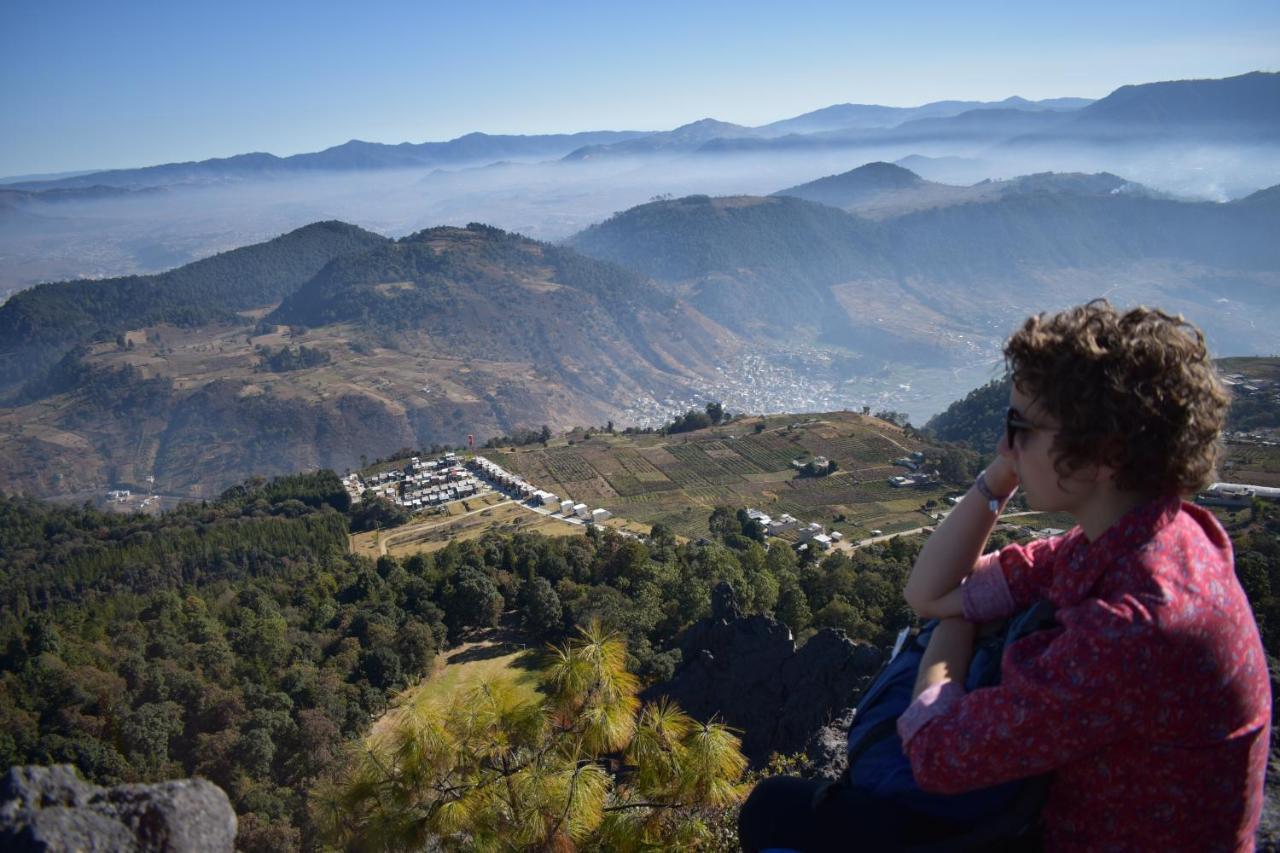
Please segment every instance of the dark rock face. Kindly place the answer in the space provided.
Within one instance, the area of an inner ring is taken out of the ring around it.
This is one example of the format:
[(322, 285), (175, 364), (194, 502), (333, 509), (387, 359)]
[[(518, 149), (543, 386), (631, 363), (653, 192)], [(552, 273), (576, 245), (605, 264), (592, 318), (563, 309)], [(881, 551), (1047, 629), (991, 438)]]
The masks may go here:
[(174, 780), (152, 785), (135, 784), (104, 788), (83, 781), (70, 764), (50, 767), (11, 767), (0, 781), (0, 848), (12, 851), (164, 851), (168, 853), (187, 851), (233, 851), (238, 820), (224, 791), (204, 779)]
[(732, 587), (722, 582), (712, 594), (712, 615), (689, 627), (680, 642), (684, 662), (671, 680), (648, 689), (645, 699), (668, 695), (695, 718), (707, 719), (715, 715), (743, 732), (743, 752), (756, 767), (764, 764), (772, 752), (790, 754), (804, 749), (813, 735), (850, 707), (856, 692), (876, 673), (882, 656), (876, 648), (850, 641), (842, 632), (824, 628), (797, 652), (791, 632), (785, 625), (762, 615), (742, 617)]
[(854, 707), (846, 708), (826, 725), (814, 732), (805, 747), (805, 754), (812, 768), (814, 777), (827, 781), (835, 781), (843, 775), (848, 765), (848, 734), (854, 718)]
[(1280, 682), (1280, 659), (1269, 658), (1270, 681), (1273, 700), (1272, 734), (1263, 801), (1263, 809), (1256, 840), (1258, 850), (1267, 851), (1280, 850), (1280, 741), (1276, 734), (1280, 727)]

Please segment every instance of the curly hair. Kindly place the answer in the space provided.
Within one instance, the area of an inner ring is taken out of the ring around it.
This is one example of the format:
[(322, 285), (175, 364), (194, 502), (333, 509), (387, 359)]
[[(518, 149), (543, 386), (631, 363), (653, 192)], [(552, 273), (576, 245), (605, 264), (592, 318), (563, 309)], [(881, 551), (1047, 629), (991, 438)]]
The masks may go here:
[(1209, 485), (1215, 468), (1229, 398), (1210, 361), (1201, 331), (1183, 318), (1143, 306), (1120, 313), (1103, 299), (1055, 313), (1032, 316), (1007, 342), (1003, 352), (1014, 383), (1061, 423), (1053, 444), (1054, 465), (1061, 477), (1093, 463), (1112, 467), (1118, 488), (1150, 494), (1188, 494)]

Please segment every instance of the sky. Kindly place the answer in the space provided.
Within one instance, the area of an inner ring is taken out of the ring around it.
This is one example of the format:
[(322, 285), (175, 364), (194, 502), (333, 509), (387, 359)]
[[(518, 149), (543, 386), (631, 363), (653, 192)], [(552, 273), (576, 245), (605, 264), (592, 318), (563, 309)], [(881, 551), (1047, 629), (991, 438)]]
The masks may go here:
[(131, 167), (264, 151), (283, 156), (359, 139), (390, 143), (444, 140), (470, 132), (534, 134), (603, 129), (663, 130), (706, 117), (753, 126), (845, 102), (909, 106), (941, 99), (999, 100), (1014, 94), (1033, 99), (1067, 96), (1098, 98), (1125, 84), (1280, 70), (1280, 4), (1274, 0), (1078, 1), (1071, 4), (1012, 2), (776, 2), (697, 0), (631, 2), (397, 2), (121, 0), (0, 0), (0, 176)]

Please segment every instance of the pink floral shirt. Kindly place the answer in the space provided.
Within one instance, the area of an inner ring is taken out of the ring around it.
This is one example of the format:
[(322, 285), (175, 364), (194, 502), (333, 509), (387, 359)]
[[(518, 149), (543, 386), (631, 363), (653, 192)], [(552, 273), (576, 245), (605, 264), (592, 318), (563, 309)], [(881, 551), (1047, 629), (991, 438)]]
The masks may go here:
[(1078, 527), (1059, 537), (1008, 547), (983, 557), (964, 587), (965, 614), (971, 621), (991, 621), (1044, 598), (1056, 605), (1058, 628), (1026, 637), (1004, 650), (1001, 685), (966, 693), (951, 682), (923, 691), (898, 724), (918, 784), (927, 791), (959, 792), (1047, 772), (1052, 774), (1044, 818), (1048, 850), (1252, 850), (1260, 813), (1268, 752), (1271, 702), (1267, 664), (1252, 611), (1235, 577), (1230, 540), (1211, 512), (1171, 497), (1136, 508), (1091, 544)]

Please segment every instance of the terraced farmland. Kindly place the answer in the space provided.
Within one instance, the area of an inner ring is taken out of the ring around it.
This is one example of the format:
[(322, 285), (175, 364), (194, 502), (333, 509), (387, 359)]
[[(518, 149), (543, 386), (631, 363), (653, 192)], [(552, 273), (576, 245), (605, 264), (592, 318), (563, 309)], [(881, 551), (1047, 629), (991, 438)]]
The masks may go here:
[[(553, 439), (549, 444), (484, 452), (492, 460), (559, 496), (610, 509), (616, 516), (646, 525), (662, 522), (681, 535), (693, 537), (707, 534), (707, 519), (714, 506), (756, 507), (775, 515), (788, 512), (805, 522), (818, 521), (854, 537), (866, 536), (873, 529), (889, 530), (923, 526), (933, 522), (921, 509), (927, 500), (940, 501), (949, 490), (941, 486), (898, 489), (889, 485), (886, 478), (907, 472), (891, 460), (930, 447), (890, 423), (842, 411), (799, 423), (773, 417), (757, 433), (758, 418), (745, 419), (715, 428), (670, 436), (602, 434)], [(800, 478), (791, 461), (823, 455), (837, 462), (838, 472), (824, 478)]]

